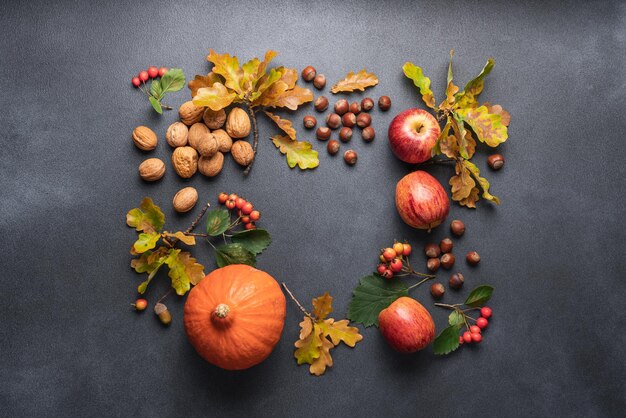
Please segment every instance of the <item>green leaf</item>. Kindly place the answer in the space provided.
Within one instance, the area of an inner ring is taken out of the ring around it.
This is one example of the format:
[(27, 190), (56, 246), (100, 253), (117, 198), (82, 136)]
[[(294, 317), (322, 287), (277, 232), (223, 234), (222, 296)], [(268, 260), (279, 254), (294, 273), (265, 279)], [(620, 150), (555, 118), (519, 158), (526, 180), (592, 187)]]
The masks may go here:
[(160, 208), (153, 203), (152, 199), (147, 197), (142, 200), (139, 208), (135, 208), (129, 211), (126, 216), (126, 221), (128, 226), (133, 227), (138, 231), (149, 232), (157, 232), (161, 230), (165, 222), (165, 217)]
[(414, 85), (418, 88), (422, 96), (424, 103), (429, 107), (435, 109), (435, 99), (433, 93), (430, 88), (431, 81), (428, 77), (424, 76), (422, 69), (414, 64), (409, 62), (406, 62), (403, 67), (404, 74), (413, 81)]
[(217, 236), (223, 234), (227, 230), (230, 223), (230, 216), (228, 211), (224, 209), (216, 209), (208, 212), (207, 219), (207, 233), (211, 236)]
[(288, 135), (277, 135), (271, 138), (274, 144), (279, 150), (281, 153), (286, 155), (287, 161), (290, 168), (293, 168), (297, 165), (302, 170), (315, 168), (319, 165), (318, 152), (312, 149), (312, 146), (309, 142), (293, 140)]
[(459, 116), (469, 125), (476, 135), (477, 139), (491, 147), (495, 147), (504, 142), (508, 137), (508, 129), (502, 122), (502, 114), (490, 113), (488, 107), (483, 105), (477, 108), (469, 108), (459, 109), (454, 113), (455, 117)]
[(148, 250), (139, 257), (131, 261), (131, 267), (138, 273), (149, 273), (148, 278), (138, 286), (138, 293), (143, 294), (146, 290), (148, 285), (163, 264), (168, 254), (169, 250), (165, 247), (159, 247), (157, 250), (153, 251)]
[(433, 345), (433, 349), (435, 354), (440, 355), (444, 355), (456, 350), (459, 346), (459, 327), (451, 325), (443, 330), (436, 338)]
[(204, 267), (196, 262), (189, 252), (184, 252), (179, 249), (172, 248), (165, 260), (165, 264), (167, 264), (169, 268), (168, 276), (170, 276), (172, 288), (174, 288), (177, 294), (182, 296), (190, 289), (190, 285), (199, 283), (204, 277)]
[(160, 102), (152, 96), (151, 97), (150, 95), (149, 100), (152, 106), (157, 113), (162, 114), (163, 112), (162, 107)]
[(489, 58), (487, 62), (479, 75), (467, 83), (463, 91), (456, 94), (456, 101), (459, 107), (472, 107), (476, 104), (476, 99), (483, 89), (484, 85), (484, 79), (491, 71), (495, 63), (493, 58)]
[(448, 321), (450, 325), (455, 326), (459, 326), (463, 324), (464, 324), (464, 315), (460, 313), (456, 310), (454, 310), (449, 316)]
[(480, 171), (476, 165), (469, 161), (465, 161), (465, 165), (470, 172), (474, 175), (482, 189), (482, 197), (495, 203), (499, 205), (500, 201), (498, 197), (494, 196), (489, 193), (490, 183), (484, 178), (480, 176)]
[(150, 93), (155, 99), (160, 100), (163, 96), (163, 90), (162, 90), (160, 81), (156, 79), (153, 79), (150, 86)]
[(215, 256), (218, 267), (222, 267), (233, 264), (246, 264), (254, 267), (256, 264), (256, 256), (247, 249), (242, 244), (236, 243), (218, 246), (215, 250)]
[(143, 253), (156, 247), (156, 244), (161, 237), (160, 233), (156, 232), (154, 233), (140, 233), (137, 240), (133, 245), (134, 250), (139, 254)]
[(182, 69), (178, 68), (170, 68), (161, 78), (160, 83), (161, 89), (163, 93), (174, 92), (181, 90), (185, 85), (185, 76)]
[(491, 298), (494, 288), (491, 286), (486, 285), (482, 285), (475, 288), (470, 294), (465, 301), (465, 305), (473, 307), (480, 307), (484, 305)]
[(360, 279), (360, 284), (353, 291), (353, 296), (349, 305), (348, 312), (348, 318), (354, 322), (361, 323), (367, 327), (373, 325), (378, 326), (378, 316), (381, 311), (389, 306), (394, 301), (400, 297), (404, 296), (408, 296), (408, 288), (403, 282), (395, 280), (391, 281), (383, 278), (379, 274), (374, 274)]
[(271, 241), (270, 233), (263, 229), (253, 229), (251, 230), (240, 231), (233, 234), (232, 239), (232, 243), (238, 243), (244, 246), (247, 250), (256, 255), (260, 254), (263, 251), (270, 245)]

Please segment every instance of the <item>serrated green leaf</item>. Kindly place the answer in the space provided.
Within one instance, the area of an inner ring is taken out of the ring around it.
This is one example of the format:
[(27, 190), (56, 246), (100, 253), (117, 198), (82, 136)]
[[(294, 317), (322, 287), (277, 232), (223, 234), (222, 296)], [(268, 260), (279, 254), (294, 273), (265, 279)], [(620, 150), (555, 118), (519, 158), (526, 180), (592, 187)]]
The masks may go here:
[(473, 307), (480, 307), (484, 305), (488, 301), (489, 301), (492, 295), (494, 288), (491, 286), (486, 285), (482, 285), (475, 288), (470, 294), (465, 301), (465, 305)]
[(302, 170), (315, 168), (319, 165), (318, 152), (312, 149), (312, 146), (309, 142), (293, 140), (288, 136), (284, 135), (278, 135), (271, 138), (275, 146), (279, 149), (281, 153), (286, 155), (287, 161), (290, 168), (293, 168), (297, 165)]
[(484, 79), (491, 71), (495, 63), (493, 58), (489, 58), (487, 62), (479, 75), (467, 83), (463, 91), (455, 95), (457, 106), (461, 108), (472, 107), (476, 105), (476, 99), (483, 89), (484, 85)]
[(162, 107), (160, 102), (152, 96), (151, 97), (150, 95), (149, 100), (152, 106), (157, 113), (162, 114), (163, 112)]
[(430, 88), (431, 81), (428, 77), (424, 76), (422, 69), (414, 64), (409, 62), (404, 64), (403, 69), (405, 76), (412, 80), (414, 84), (419, 90), (422, 96), (424, 103), (429, 107), (435, 109), (435, 99), (433, 93)]
[(433, 345), (434, 354), (440, 355), (444, 355), (456, 350), (459, 346), (459, 327), (451, 325), (443, 330), (436, 338)]
[(242, 245), (253, 254), (258, 255), (270, 245), (271, 241), (270, 233), (263, 229), (253, 229), (251, 230), (240, 231), (233, 234), (232, 239), (232, 243), (238, 243)]
[(143, 253), (156, 247), (156, 244), (160, 238), (161, 234), (157, 232), (152, 233), (139, 233), (138, 238), (133, 245), (134, 250), (139, 254)]
[(153, 203), (152, 199), (147, 197), (142, 200), (139, 208), (135, 208), (129, 211), (126, 216), (126, 221), (128, 226), (133, 227), (138, 231), (149, 232), (159, 232), (165, 223), (165, 217), (160, 208)]
[(464, 318), (463, 314), (459, 313), (459, 311), (455, 310), (449, 315), (448, 321), (450, 325), (454, 326), (458, 326), (464, 324)]
[(215, 247), (215, 257), (218, 267), (222, 267), (233, 264), (246, 264), (255, 267), (256, 263), (256, 256), (247, 249), (242, 244), (236, 243)]
[(160, 100), (163, 96), (163, 91), (161, 87), (161, 81), (157, 79), (153, 79), (151, 82), (150, 89), (150, 93), (155, 99)]
[(360, 279), (360, 284), (353, 291), (353, 295), (348, 308), (348, 317), (352, 322), (361, 323), (367, 327), (374, 325), (378, 327), (378, 316), (381, 311), (389, 306), (394, 301), (400, 297), (404, 296), (408, 296), (408, 288), (403, 282), (395, 280), (391, 281), (383, 278), (379, 274), (374, 274)]
[(215, 209), (208, 212), (207, 217), (207, 233), (211, 236), (217, 236), (223, 234), (227, 230), (230, 223), (230, 216), (228, 211), (224, 209)]
[(171, 68), (162, 76), (160, 82), (161, 90), (163, 94), (171, 92), (175, 92), (181, 90), (185, 85), (186, 81), (184, 73), (182, 69), (178, 68)]

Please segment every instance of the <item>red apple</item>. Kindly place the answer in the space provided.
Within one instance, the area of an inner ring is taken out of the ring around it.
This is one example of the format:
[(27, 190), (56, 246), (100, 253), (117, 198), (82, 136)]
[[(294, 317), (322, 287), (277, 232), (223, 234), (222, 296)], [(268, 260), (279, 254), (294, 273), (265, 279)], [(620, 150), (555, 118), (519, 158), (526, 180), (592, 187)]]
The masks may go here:
[(406, 353), (411, 353), (422, 349), (429, 345), (433, 340), (435, 336), (435, 324), (430, 314), (420, 303), (413, 299), (408, 297), (401, 297), (396, 300), (388, 307), (380, 312), (378, 318), (380, 331), (392, 348), (399, 352)]
[(397, 115), (392, 121), (389, 127), (388, 133), (389, 143), (394, 154), (401, 160), (405, 162), (414, 164), (423, 162), (431, 158), (431, 151), (437, 140), (440, 134), (440, 127), (438, 122), (430, 113), (424, 110), (415, 108), (411, 108), (404, 111)]
[(441, 184), (432, 176), (426, 172), (418, 170), (407, 175), (398, 182), (396, 188), (396, 206), (397, 210), (404, 222), (413, 227), (419, 229), (425, 229), (430, 230), (443, 222), (449, 213), (450, 203), (446, 192)]

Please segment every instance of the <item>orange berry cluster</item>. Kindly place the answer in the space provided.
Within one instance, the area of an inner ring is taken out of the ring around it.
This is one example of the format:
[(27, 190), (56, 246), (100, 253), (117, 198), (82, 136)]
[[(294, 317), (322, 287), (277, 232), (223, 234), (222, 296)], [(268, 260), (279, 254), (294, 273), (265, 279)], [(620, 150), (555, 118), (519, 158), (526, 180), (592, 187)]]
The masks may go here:
[(403, 257), (408, 257), (411, 253), (411, 245), (406, 242), (405, 243), (395, 242), (392, 247), (381, 249), (381, 253), (379, 257), (380, 263), (378, 264), (377, 271), (382, 277), (389, 279), (393, 278), (394, 274), (403, 271), (405, 268), (403, 261)]

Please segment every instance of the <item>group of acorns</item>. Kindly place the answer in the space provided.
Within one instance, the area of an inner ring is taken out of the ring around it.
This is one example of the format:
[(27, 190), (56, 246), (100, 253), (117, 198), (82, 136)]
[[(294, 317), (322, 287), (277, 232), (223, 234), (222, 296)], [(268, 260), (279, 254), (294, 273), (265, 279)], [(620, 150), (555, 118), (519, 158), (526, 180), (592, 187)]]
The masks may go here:
[(234, 193), (228, 194), (221, 192), (218, 197), (218, 202), (226, 207), (229, 211), (237, 210), (237, 214), (241, 223), (243, 223), (245, 230), (251, 230), (256, 228), (256, 222), (260, 219), (261, 213), (257, 210), (255, 210), (253, 204), (245, 199), (240, 197)]
[(377, 267), (378, 274), (387, 279), (393, 278), (395, 274), (405, 271), (406, 272), (410, 272), (409, 264), (405, 262), (412, 250), (411, 245), (406, 242), (402, 243), (395, 241), (392, 247), (381, 249), (381, 253), (379, 257), (380, 262)]
[[(338, 100), (334, 105), (334, 113), (327, 114), (326, 121), (326, 126), (317, 127), (316, 134), (317, 139), (321, 141), (328, 141), (327, 150), (329, 154), (334, 155), (340, 151), (341, 146), (338, 140), (331, 139), (332, 131), (340, 128), (338, 135), (341, 142), (348, 143), (352, 139), (354, 126), (362, 128), (361, 137), (366, 142), (372, 142), (375, 137), (375, 129), (371, 126), (372, 118), (368, 112), (374, 108), (374, 101), (369, 96), (359, 101), (350, 103), (345, 99)], [(313, 66), (307, 66), (301, 73), (303, 80), (312, 82), (317, 89), (323, 89), (327, 83), (325, 77), (317, 72)], [(314, 108), (321, 113), (327, 110), (329, 106), (329, 100), (323, 95), (317, 97), (314, 102)], [(344, 154), (344, 159), (347, 164), (352, 165), (356, 164), (358, 156), (355, 150), (349, 149)], [(313, 115), (308, 115), (303, 118), (303, 124), (306, 129), (314, 129), (317, 124), (317, 120)], [(391, 106), (391, 99), (387, 96), (380, 96), (378, 103), (380, 110), (387, 111)]]

